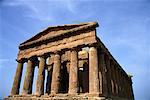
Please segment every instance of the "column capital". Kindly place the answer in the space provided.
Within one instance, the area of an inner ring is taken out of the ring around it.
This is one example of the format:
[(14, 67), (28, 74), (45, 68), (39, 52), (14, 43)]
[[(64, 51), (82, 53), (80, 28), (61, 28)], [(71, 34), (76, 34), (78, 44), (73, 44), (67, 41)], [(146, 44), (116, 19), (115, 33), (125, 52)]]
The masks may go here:
[(48, 54), (44, 54), (37, 57), (46, 59), (49, 55)]
[(71, 51), (79, 51), (81, 49), (78, 47), (74, 47), (69, 50)]
[(109, 61), (110, 63), (110, 56), (106, 53), (105, 52), (106, 61)]
[(38, 60), (37, 56), (33, 56), (27, 59), (28, 60), (34, 61)]
[(57, 55), (61, 55), (63, 53), (60, 51), (54, 51), (54, 56)]
[(54, 54), (54, 62), (56, 59), (60, 59), (61, 57), (61, 56), (60, 52), (58, 52)]
[(98, 44), (94, 43), (92, 44), (87, 45), (90, 47), (93, 47), (98, 48), (99, 47)]
[(27, 59), (23, 58), (18, 60), (18, 59), (15, 60), (19, 63), (23, 63), (27, 61)]
[(31, 61), (33, 65), (32, 67), (34, 67), (39, 64), (39, 61), (37, 56), (33, 56), (31, 57), (27, 59), (26, 58), (26, 62)]
[(101, 55), (105, 55), (107, 53), (103, 50), (99, 50), (101, 51), (99, 52)]
[(98, 52), (97, 47), (90, 47), (89, 50), (89, 57), (91, 53), (92, 55), (93, 53), (97, 55), (95, 56), (98, 56)]
[(114, 67), (115, 63), (113, 59), (110, 59), (110, 65), (112, 66), (113, 65)]

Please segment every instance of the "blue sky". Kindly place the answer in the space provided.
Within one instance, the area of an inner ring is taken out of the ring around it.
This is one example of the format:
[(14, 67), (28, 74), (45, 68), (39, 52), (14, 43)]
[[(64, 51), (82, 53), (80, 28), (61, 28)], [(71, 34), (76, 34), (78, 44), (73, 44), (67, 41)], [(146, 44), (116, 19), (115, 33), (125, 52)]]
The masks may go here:
[(0, 49), (0, 98), (8, 96), (10, 92), (12, 86), (13, 80), (15, 73), (17, 64), (15, 60), (17, 57), (18, 49), (18, 45), (22, 42), (28, 39), (34, 35), (38, 32), (41, 31), (49, 26), (56, 25), (70, 24), (83, 22), (96, 21), (101, 25), (97, 29), (97, 34), (115, 58), (120, 64), (126, 72), (133, 75), (133, 86), (135, 98), (137, 100), (150, 100), (150, 65), (150, 19), (150, 1), (146, 0), (79, 0), (81, 1), (73, 0), (56, 0), (55, 2), (51, 0), (0, 0), (0, 44), (1, 42)]

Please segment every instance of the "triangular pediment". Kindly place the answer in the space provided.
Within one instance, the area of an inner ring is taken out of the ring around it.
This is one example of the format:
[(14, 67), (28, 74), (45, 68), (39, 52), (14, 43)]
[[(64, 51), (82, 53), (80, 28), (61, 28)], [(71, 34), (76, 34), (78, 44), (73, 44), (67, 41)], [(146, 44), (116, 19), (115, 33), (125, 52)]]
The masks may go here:
[(97, 27), (98, 25), (98, 23), (96, 22), (89, 22), (85, 23), (75, 24), (70, 24), (59, 26), (53, 26), (49, 27), (46, 29), (40, 32), (31, 38), (26, 41), (22, 43), (21, 43), (19, 47), (21, 47), (27, 45), (28, 45), (39, 42), (40, 41), (47, 40), (45, 39), (50, 39), (54, 37), (61, 36), (59, 35), (64, 35), (68, 33), (73, 33), (74, 31), (86, 29), (94, 27)]

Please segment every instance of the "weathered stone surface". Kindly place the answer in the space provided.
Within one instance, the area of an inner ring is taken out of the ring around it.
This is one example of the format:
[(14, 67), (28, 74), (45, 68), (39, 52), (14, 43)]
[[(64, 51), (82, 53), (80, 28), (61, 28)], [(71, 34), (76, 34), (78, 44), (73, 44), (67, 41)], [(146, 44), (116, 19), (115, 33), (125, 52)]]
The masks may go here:
[(46, 95), (41, 97), (37, 97), (33, 95), (28, 96), (24, 97), (20, 96), (13, 97), (5, 98), (5, 100), (129, 100), (129, 99), (118, 97), (106, 97), (108, 98), (104, 97), (89, 97), (87, 93), (85, 96), (85, 94), (74, 96), (72, 96), (64, 94), (59, 94), (54, 97), (50, 96), (46, 96)]
[(83, 51), (79, 51), (78, 53), (78, 57), (79, 61), (81, 59), (88, 59), (88, 52), (85, 50), (81, 50)]
[(30, 58), (29, 60), (28, 58), (27, 66), (26, 75), (25, 76), (23, 88), (22, 94), (25, 95), (33, 93), (32, 92), (32, 86), (34, 74), (34, 70), (35, 68), (34, 64), (32, 60), (32, 58)]
[(78, 66), (79, 68), (84, 66), (85, 63), (88, 63), (88, 60), (79, 60), (78, 62)]
[(71, 54), (70, 51), (66, 51), (65, 53), (61, 55), (61, 63), (63, 63), (65, 61), (70, 61), (70, 59), (71, 55), (69, 54)]
[(71, 53), (71, 61), (70, 66), (69, 79), (69, 92), (67, 93), (72, 94), (76, 94), (78, 91), (78, 54), (76, 50), (72, 50)]
[(94, 94), (99, 94), (99, 85), (98, 70), (98, 54), (97, 56), (98, 52), (97, 54), (97, 48), (93, 47), (90, 47), (89, 52), (89, 93)]
[(108, 55), (104, 55), (106, 56), (105, 59), (107, 71), (106, 74), (107, 83), (108, 95), (112, 94), (111, 93), (111, 87), (110, 89), (111, 85), (111, 79), (110, 81), (111, 77), (111, 71), (110, 60)]
[(114, 64), (115, 63), (111, 62), (111, 85), (112, 95), (116, 94), (115, 93), (115, 85), (114, 78), (115, 80), (114, 75)]
[(47, 66), (51, 66), (54, 62), (54, 54), (51, 54), (49, 58), (48, 57), (48, 62)]
[(99, 63), (99, 68), (102, 73), (102, 88), (101, 86), (102, 90), (103, 91), (101, 91), (104, 96), (107, 96), (108, 94), (107, 81), (106, 76), (107, 78), (106, 74), (107, 70), (106, 66), (107, 68), (105, 60), (105, 54), (100, 48), (99, 51), (99, 61), (100, 65)]
[(44, 94), (44, 87), (45, 73), (45, 65), (46, 61), (44, 56), (41, 56), (40, 58), (39, 67), (37, 80), (36, 85), (36, 95), (39, 96), (43, 94)]
[(21, 61), (20, 63), (18, 60), (18, 64), (16, 72), (14, 79), (13, 86), (11, 91), (11, 95), (15, 95), (20, 93), (19, 92), (21, 80), (22, 75), (23, 65), (24, 62)]
[(67, 48), (70, 48), (78, 46), (78, 43), (82, 43), (82, 45), (87, 45), (93, 43), (95, 43), (96, 42), (95, 37), (96, 36), (89, 36), (86, 38), (81, 37), (81, 39), (75, 40), (77, 39), (73, 40), (74, 39), (73, 37), (69, 38), (71, 39), (67, 38), (68, 41), (66, 43), (62, 42), (67, 40), (62, 40), (52, 43), (50, 43), (46, 45), (44, 45), (40, 47), (35, 49), (35, 48), (27, 50), (21, 51), (20, 52), (17, 59), (26, 58), (28, 58), (35, 55), (38, 56), (42, 55), (47, 52), (56, 52), (54, 51), (63, 49)]
[(118, 72), (118, 68), (117, 65), (115, 70), (116, 76), (116, 93), (118, 96), (119, 92), (119, 83)]
[(55, 54), (54, 60), (54, 64), (53, 68), (52, 77), (51, 90), (51, 94), (55, 94), (58, 93), (59, 89), (60, 81), (60, 70), (61, 64), (60, 59), (61, 59), (59, 54), (57, 54), (59, 53)]
[[(87, 23), (69, 25), (59, 26), (50, 27), (36, 35), (30, 39), (19, 45), (19, 51), (17, 61), (27, 61), (28, 59), (25, 76), (22, 95), (19, 94), (19, 90), (22, 72), (23, 66), (23, 62), (19, 62), (18, 65), (12, 89), (11, 94), (6, 100), (54, 100), (58, 99), (71, 100), (73, 99), (78, 100), (105, 100), (103, 99), (112, 100), (134, 100), (131, 77), (129, 77), (119, 64), (110, 53), (102, 42), (96, 35), (96, 28), (99, 24), (94, 22)], [(32, 94), (32, 86), (34, 74), (34, 70), (35, 66), (38, 66), (38, 72), (36, 84), (36, 92)], [(44, 87), (44, 81), (47, 84)], [(45, 74), (47, 78), (45, 81)], [(47, 71), (47, 74), (44, 72)]]
[(34, 55), (40, 56), (41, 55), (47, 52), (56, 52), (54, 51), (64, 49), (76, 47), (79, 45), (84, 45), (82, 46), (94, 43), (96, 43), (95, 32), (95, 30), (90, 30), (92, 31), (85, 32), (81, 34), (79, 34), (69, 37), (63, 39), (57, 40), (56, 41), (45, 44), (43, 44), (43, 45), (28, 49), (20, 50), (18, 56), (17, 60), (18, 59), (24, 58), (28, 58)]
[(84, 23), (71, 25), (57, 26), (48, 27), (47, 29), (42, 32), (41, 32), (30, 39), (19, 45), (21, 46), (18, 47), (23, 48), (21, 47), (32, 45), (30, 44), (41, 42), (48, 39), (52, 39), (56, 37), (67, 35), (71, 35), (71, 36), (75, 35), (72, 33), (76, 32), (80, 32), (84, 30), (84, 32), (87, 28), (89, 29), (93, 29), (98, 26), (98, 23), (96, 22), (87, 22), (89, 23)]

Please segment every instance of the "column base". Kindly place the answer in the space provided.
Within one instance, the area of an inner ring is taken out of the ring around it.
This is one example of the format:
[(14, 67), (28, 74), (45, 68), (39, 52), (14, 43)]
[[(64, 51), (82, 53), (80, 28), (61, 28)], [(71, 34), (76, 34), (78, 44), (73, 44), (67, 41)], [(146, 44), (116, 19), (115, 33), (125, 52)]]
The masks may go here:
[(52, 91), (51, 91), (50, 95), (56, 95), (57, 93), (58, 92)]
[(41, 94), (37, 92), (38, 93), (35, 93), (36, 98), (37, 97), (40, 97), (41, 95)]
[(100, 95), (100, 93), (88, 93), (87, 95), (90, 97), (99, 97)]
[(46, 95), (42, 95), (39, 97), (38, 97), (34, 95), (25, 95), (27, 96), (19, 95), (9, 96), (3, 99), (6, 100), (133, 100), (129, 98), (114, 97), (109, 97), (99, 96), (96, 94), (91, 94), (85, 93), (87, 94), (83, 93), (83, 94), (75, 95), (77, 96), (72, 96), (68, 94), (57, 94), (54, 96)]
[(79, 93), (69, 93), (68, 96), (75, 96), (79, 95)]
[(24, 96), (28, 95), (27, 92), (23, 91), (21, 95)]

